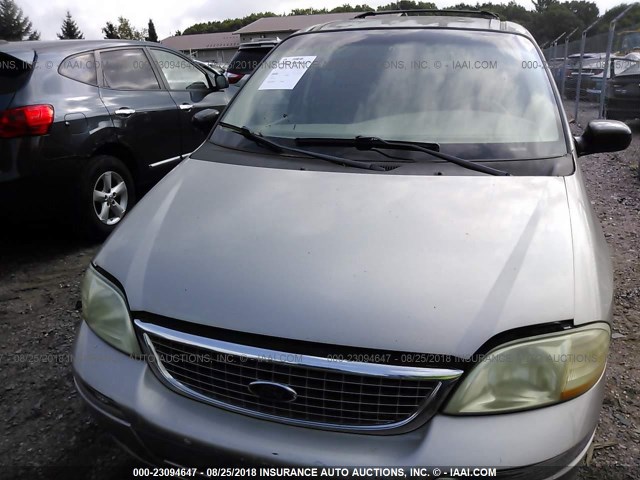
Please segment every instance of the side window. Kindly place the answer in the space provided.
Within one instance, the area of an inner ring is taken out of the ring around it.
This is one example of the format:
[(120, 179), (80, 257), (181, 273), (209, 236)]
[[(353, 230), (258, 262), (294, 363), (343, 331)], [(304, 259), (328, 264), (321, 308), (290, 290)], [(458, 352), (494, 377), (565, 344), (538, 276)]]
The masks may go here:
[(209, 84), (206, 75), (203, 73), (190, 62), (179, 56), (163, 50), (151, 49), (151, 51), (155, 61), (161, 70), (171, 90), (204, 90), (209, 89)]
[(62, 61), (58, 70), (61, 75), (80, 82), (92, 85), (97, 86), (97, 78), (95, 58), (93, 51), (69, 57)]
[(134, 49), (126, 49), (106, 51), (100, 52), (100, 61), (104, 84), (107, 88), (127, 90), (155, 90), (161, 88), (148, 60), (142, 49), (136, 48)]

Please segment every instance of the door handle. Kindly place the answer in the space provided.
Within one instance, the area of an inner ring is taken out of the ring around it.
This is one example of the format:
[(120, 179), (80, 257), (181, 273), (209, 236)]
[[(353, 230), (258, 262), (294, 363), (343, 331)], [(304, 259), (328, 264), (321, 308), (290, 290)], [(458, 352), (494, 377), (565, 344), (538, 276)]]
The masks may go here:
[(122, 107), (124, 108), (120, 108), (115, 111), (115, 114), (121, 116), (129, 116), (135, 113), (135, 110), (127, 107)]
[(185, 103), (179, 105), (179, 108), (184, 111), (190, 111), (193, 107), (193, 105)]

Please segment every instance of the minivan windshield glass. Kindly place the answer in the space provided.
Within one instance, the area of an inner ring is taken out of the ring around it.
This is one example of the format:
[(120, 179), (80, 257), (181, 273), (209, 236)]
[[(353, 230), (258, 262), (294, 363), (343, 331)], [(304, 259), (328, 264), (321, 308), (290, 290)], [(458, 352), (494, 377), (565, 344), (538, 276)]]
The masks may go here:
[(543, 61), (533, 43), (524, 36), (494, 32), (430, 29), (377, 29), (309, 33), (292, 37), (283, 42), (258, 68), (224, 115), (224, 123), (246, 127), (266, 137), (289, 139), (310, 137), (349, 138), (368, 136), (412, 142), (437, 143), (443, 152), (469, 159), (516, 159), (541, 158), (565, 155), (567, 150), (558, 108)]

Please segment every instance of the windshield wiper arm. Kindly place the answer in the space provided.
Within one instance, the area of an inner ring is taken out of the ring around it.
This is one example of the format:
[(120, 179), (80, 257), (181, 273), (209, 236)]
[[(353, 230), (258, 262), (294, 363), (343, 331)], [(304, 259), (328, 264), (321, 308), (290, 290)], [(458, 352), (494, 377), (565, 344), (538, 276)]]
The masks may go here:
[[(360, 136), (353, 138), (304, 137), (295, 139), (297, 145), (339, 146), (352, 146), (362, 150), (369, 150), (373, 148), (391, 148), (399, 150), (414, 150), (413, 146), (417, 145), (432, 150), (437, 151), (441, 150), (439, 144), (435, 143), (410, 142), (402, 141), (383, 140), (376, 137), (365, 137)], [(362, 139), (368, 139), (364, 146)], [(393, 142), (393, 146), (388, 145)]]
[(401, 142), (387, 141), (376, 137), (356, 136), (356, 148), (363, 149), (369, 149), (376, 147), (380, 144), (390, 147), (403, 148), (423, 152), (470, 170), (497, 176), (510, 176), (510, 173), (480, 164), (432, 149), (423, 147), (417, 144)]
[(258, 144), (277, 152), (292, 152), (305, 155), (311, 157), (320, 159), (343, 166), (379, 171), (386, 171), (383, 167), (374, 163), (355, 160), (314, 152), (287, 146), (267, 139), (258, 133), (252, 131), (248, 128), (230, 124), (220, 121), (219, 125), (242, 135), (246, 138), (253, 141)]
[(296, 144), (319, 145), (353, 146), (360, 150), (372, 150), (376, 148), (391, 148), (400, 150), (417, 151), (423, 152), (470, 170), (497, 176), (507, 176), (511, 175), (507, 172), (444, 153), (439, 151), (439, 145), (435, 143), (424, 144), (411, 142), (384, 140), (378, 137), (366, 136), (358, 136), (354, 138), (296, 138)]

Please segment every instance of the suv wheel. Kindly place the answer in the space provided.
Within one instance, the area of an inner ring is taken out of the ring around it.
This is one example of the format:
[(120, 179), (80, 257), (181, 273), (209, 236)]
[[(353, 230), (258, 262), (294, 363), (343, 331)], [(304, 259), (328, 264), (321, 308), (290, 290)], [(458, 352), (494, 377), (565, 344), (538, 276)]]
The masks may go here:
[(83, 231), (90, 237), (96, 239), (104, 239), (109, 235), (135, 203), (135, 192), (133, 180), (131, 174), (123, 162), (114, 157), (106, 155), (93, 157), (82, 173), (80, 184), (79, 206), (81, 213)]

